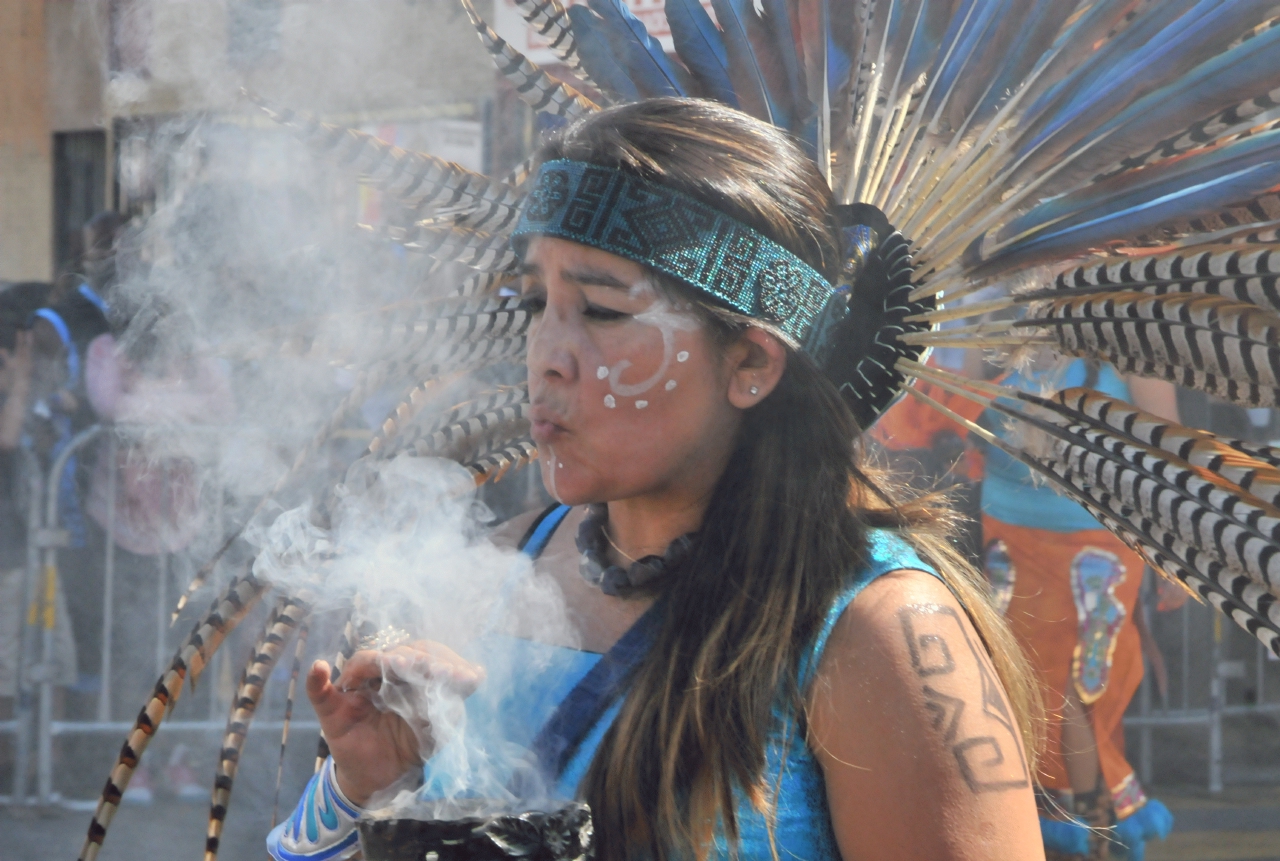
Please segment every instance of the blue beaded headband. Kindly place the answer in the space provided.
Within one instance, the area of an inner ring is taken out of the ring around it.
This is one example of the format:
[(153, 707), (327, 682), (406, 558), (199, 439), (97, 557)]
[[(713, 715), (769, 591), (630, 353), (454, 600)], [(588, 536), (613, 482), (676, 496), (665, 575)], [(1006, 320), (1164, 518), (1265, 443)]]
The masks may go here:
[(809, 352), (827, 325), (813, 325), (846, 309), (846, 292), (834, 290), (822, 275), (791, 252), (746, 225), (685, 194), (616, 169), (570, 160), (556, 160), (543, 163), (512, 235), (515, 240), (542, 234), (592, 246), (643, 264), (684, 283), (746, 315), (770, 321)]

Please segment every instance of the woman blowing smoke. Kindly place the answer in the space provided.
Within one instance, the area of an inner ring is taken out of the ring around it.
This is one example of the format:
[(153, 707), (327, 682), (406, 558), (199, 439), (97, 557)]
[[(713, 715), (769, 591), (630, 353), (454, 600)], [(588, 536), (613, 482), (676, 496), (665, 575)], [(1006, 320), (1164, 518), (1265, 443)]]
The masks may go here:
[[(974, 574), (946, 544), (945, 513), (925, 502), (899, 503), (881, 479), (860, 466), (854, 441), (860, 431), (823, 357), (860, 347), (827, 303), (847, 255), (832, 193), (814, 165), (784, 133), (729, 108), (695, 100), (659, 99), (605, 111), (574, 124), (542, 149), (538, 176), (516, 232), (523, 257), (522, 296), (537, 318), (530, 335), (528, 377), (544, 483), (562, 505), (515, 520), (506, 531), (559, 583), (576, 628), (574, 643), (525, 643), (528, 652), (555, 656), (529, 672), (547, 707), (511, 701), (512, 714), (560, 795), (583, 797), (593, 809), (599, 855), (605, 859), (699, 857), (1022, 859), (1043, 857), (1033, 795), (1036, 701), (1021, 658)], [(306, 806), (331, 797), (345, 819), (387, 785), (421, 768), (418, 734), (398, 716), (374, 707), (367, 683), (412, 667), (465, 693), (483, 684), (483, 670), (439, 644), (422, 642), (355, 653), (335, 686), (324, 663), (312, 667), (307, 687), (333, 754), (299, 811), (268, 841), (276, 858), (335, 857), (355, 841), (349, 824), (308, 831)], [(615, 686), (584, 683), (602, 663), (619, 670)], [(523, 622), (515, 612), (506, 632), (520, 637)]]

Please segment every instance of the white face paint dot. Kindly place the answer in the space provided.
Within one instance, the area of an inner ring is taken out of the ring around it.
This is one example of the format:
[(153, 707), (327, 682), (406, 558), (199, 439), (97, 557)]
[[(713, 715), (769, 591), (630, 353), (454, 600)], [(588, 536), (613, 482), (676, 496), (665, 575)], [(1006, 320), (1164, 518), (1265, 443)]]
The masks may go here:
[(674, 390), (677, 386), (677, 381), (673, 379), (668, 381), (665, 385), (666, 391), (670, 391)]
[(616, 407), (616, 400), (612, 394), (609, 394), (604, 397), (604, 404), (606, 407), (611, 409)]
[(637, 409), (643, 409), (647, 407), (649, 403), (647, 400), (638, 400), (635, 405)]
[(606, 379), (609, 375), (609, 370), (607, 366), (599, 366), (596, 373), (597, 379), (602, 380)]
[(564, 464), (561, 462), (562, 463), (558, 463), (557, 466), (559, 468), (564, 468)]
[(680, 351), (676, 357), (678, 362), (683, 363), (687, 361), (689, 357), (689, 353), (686, 351)]

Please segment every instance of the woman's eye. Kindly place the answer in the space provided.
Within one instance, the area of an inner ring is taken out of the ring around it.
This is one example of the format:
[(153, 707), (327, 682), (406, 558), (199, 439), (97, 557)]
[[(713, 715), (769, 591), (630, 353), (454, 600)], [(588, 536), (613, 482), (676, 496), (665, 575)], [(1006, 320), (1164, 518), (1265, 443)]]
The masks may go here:
[(531, 314), (537, 314), (543, 312), (546, 306), (546, 297), (541, 295), (534, 294), (522, 296), (519, 309)]
[(615, 321), (629, 317), (630, 315), (624, 312), (615, 310), (588, 303), (582, 314), (589, 319), (600, 321)]

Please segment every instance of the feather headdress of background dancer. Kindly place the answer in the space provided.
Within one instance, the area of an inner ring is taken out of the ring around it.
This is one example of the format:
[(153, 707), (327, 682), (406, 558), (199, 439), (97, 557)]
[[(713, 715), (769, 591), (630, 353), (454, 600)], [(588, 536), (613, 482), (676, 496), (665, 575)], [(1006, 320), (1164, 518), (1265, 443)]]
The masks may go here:
[[(843, 206), (847, 266), (803, 344), (839, 386), (864, 429), (886, 408), (915, 378), (989, 406), (1043, 441), (1027, 448), (967, 425), (1082, 505), (1161, 573), (1182, 582), (1280, 655), (1280, 451), (1184, 428), (1082, 387), (1036, 397), (922, 365), (923, 350), (944, 345), (1013, 354), (1030, 346), (1114, 364), (1121, 372), (1168, 380), (1245, 407), (1276, 407), (1280, 387), (1280, 24), (1271, 1), (1150, 0), (713, 0), (714, 20), (696, 0), (666, 0), (676, 55), (670, 57), (619, 0), (598, 0), (565, 9), (555, 0), (518, 0), (517, 4), (585, 87), (556, 80), (497, 37), (468, 0), (461, 0), (486, 50), (526, 103), (565, 124), (615, 103), (670, 96), (713, 98), (779, 126), (805, 143)], [(439, 386), (463, 374), (522, 359), (527, 315), (497, 289), (514, 274), (517, 258), (509, 240), (538, 175), (527, 165), (505, 178), (491, 178), (278, 108), (264, 108), (317, 150), (360, 173), (412, 216), (392, 238), (435, 260), (476, 270), (460, 284), (438, 277), (430, 302), (377, 316), (380, 338), (343, 410), (296, 459), (298, 473), (347, 409), (389, 381), (413, 381), (368, 451), (377, 459), (405, 451), (455, 457), (482, 483), (537, 457), (527, 433), (525, 388), (500, 386), (448, 411), (426, 410)], [(160, 679), (110, 777), (80, 858), (92, 860), (138, 759), (190, 676), (194, 680), (227, 633), (273, 586), (249, 572), (233, 580)], [(280, 594), (237, 694), (218, 773), (206, 858), (214, 856), (238, 755), (266, 678), (292, 636), (305, 637), (310, 595)], [(747, 312), (776, 321), (794, 299), (785, 283)], [(316, 347), (315, 331), (294, 338)]]

